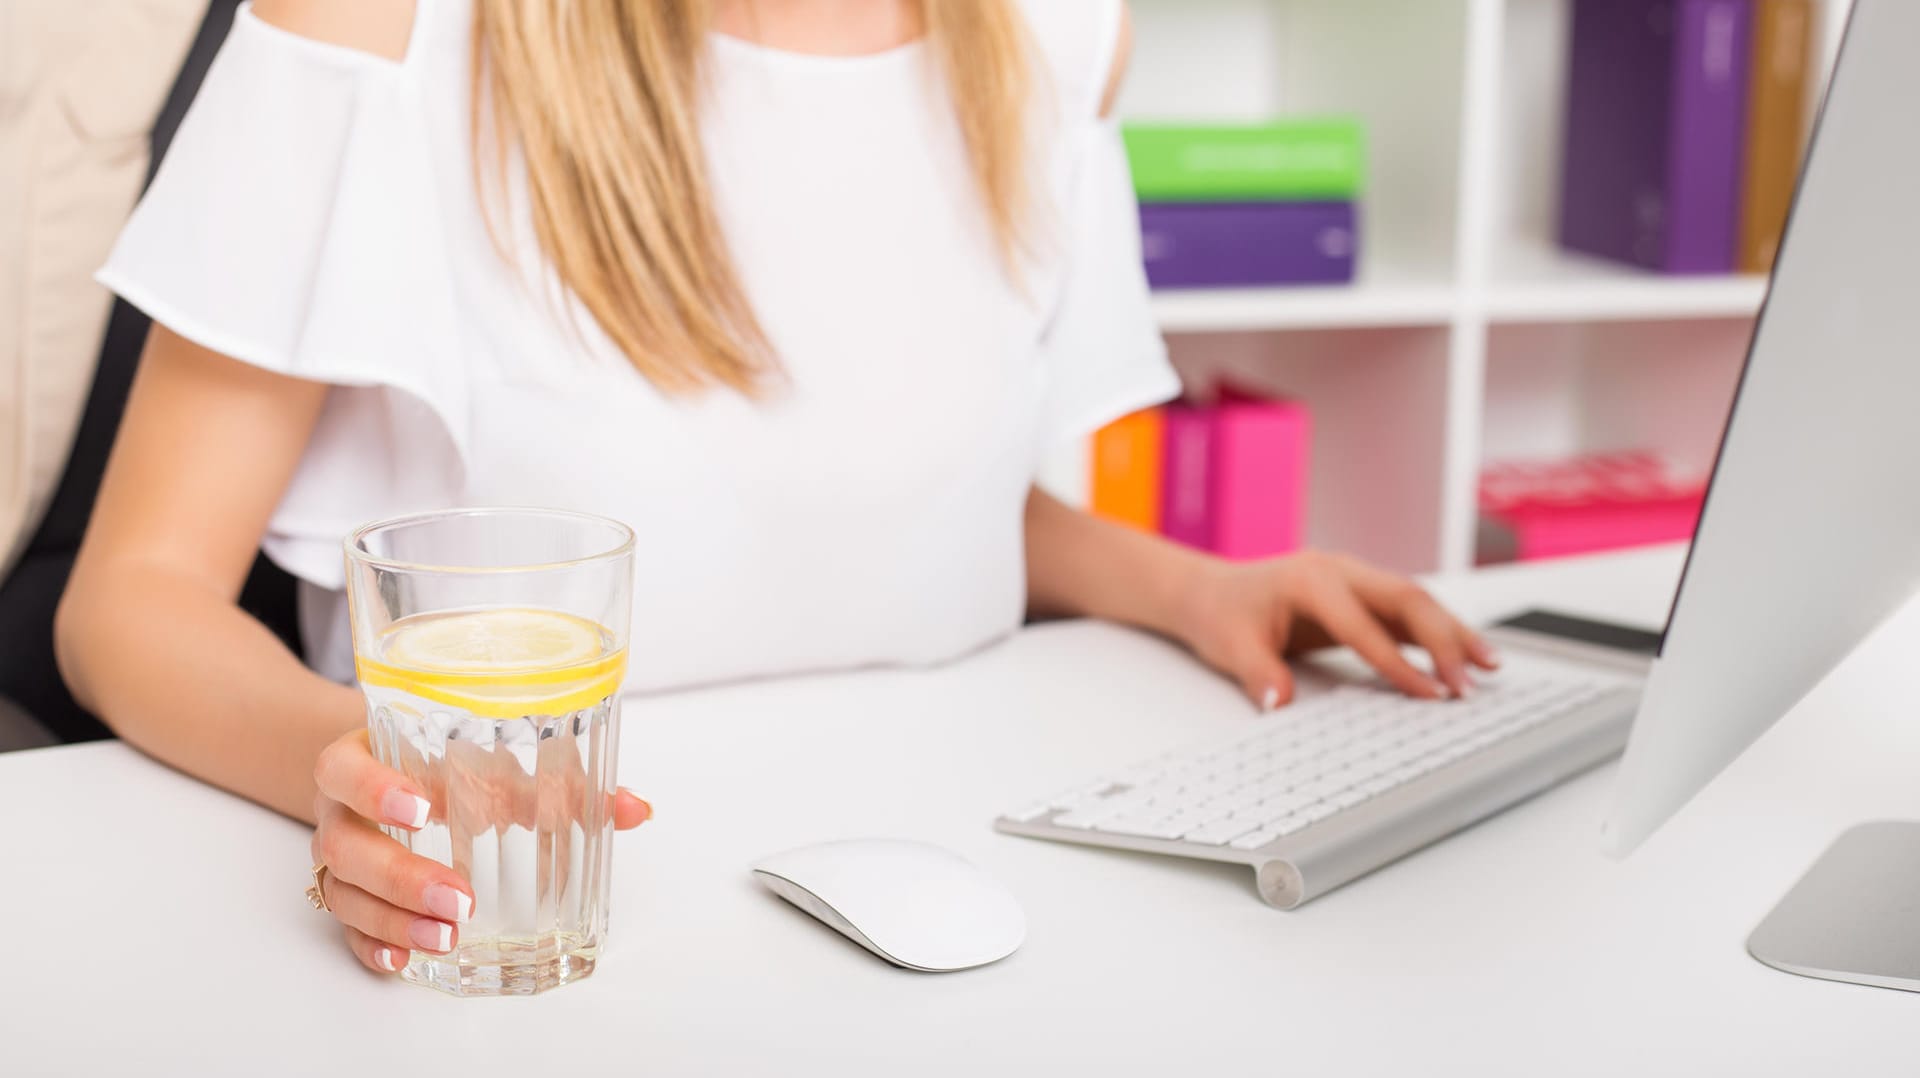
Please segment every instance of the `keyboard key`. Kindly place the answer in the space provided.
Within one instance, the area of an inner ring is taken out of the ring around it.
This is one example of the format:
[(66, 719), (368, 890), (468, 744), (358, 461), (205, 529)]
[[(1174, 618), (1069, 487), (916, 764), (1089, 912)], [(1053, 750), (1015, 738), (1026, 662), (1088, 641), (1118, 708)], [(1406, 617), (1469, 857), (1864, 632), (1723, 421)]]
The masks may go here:
[(1260, 830), (1232, 841), (1230, 845), (1242, 849), (1257, 849), (1279, 839), (1299, 832), (1315, 822), (1304, 815), (1293, 815), (1272, 823)]
[(1300, 815), (1291, 815), (1269, 825), (1268, 829), (1283, 837), (1296, 833), (1310, 825), (1311, 821)]
[(1073, 808), (1083, 800), (1109, 787), (1111, 783), (1102, 781), (1079, 787), (1056, 796), (1050, 802), (1051, 808), (1064, 810)]
[(1342, 746), (1325, 755), (1321, 759), (1328, 769), (1348, 766), (1373, 754), (1373, 746), (1362, 742), (1354, 742)]
[(1221, 815), (1195, 810), (1184, 810), (1161, 818), (1158, 822), (1167, 827), (1177, 829), (1178, 834), (1182, 834), (1206, 824), (1215, 822), (1226, 817)]
[(1269, 796), (1264, 786), (1257, 786), (1243, 789), (1227, 799), (1220, 807), (1224, 810), (1222, 815), (1231, 815), (1242, 809), (1258, 804)]
[(1136, 817), (1121, 817), (1101, 822), (1094, 829), (1101, 832), (1159, 839), (1177, 839), (1186, 830), (1186, 826), (1170, 825), (1162, 819), (1147, 820)]
[(1082, 810), (1063, 812), (1051, 821), (1055, 826), (1082, 829), (1091, 829), (1098, 823), (1106, 819), (1110, 814)]
[(1398, 766), (1398, 762), (1377, 755), (1358, 762), (1349, 769), (1355, 778), (1351, 785), (1361, 786)]
[[(1503, 740), (1523, 733), (1537, 726), (1542, 719), (1527, 717), (1517, 717), (1498, 724), (1489, 731)], [(1556, 715), (1546, 718), (1555, 718), (1560, 717)]]
[(1048, 802), (1036, 802), (1010, 813), (1006, 814), (1006, 818), (1019, 822), (1029, 822), (1040, 817), (1053, 810)]
[(1211, 823), (1189, 832), (1182, 836), (1183, 841), (1194, 842), (1206, 845), (1219, 845), (1226, 844), (1242, 835), (1259, 829), (1258, 825), (1246, 820), (1231, 820)]
[(1385, 771), (1389, 772), (1407, 763), (1421, 755), (1416, 748), (1405, 743), (1401, 743), (1391, 747), (1377, 758)]
[(1157, 761), (1140, 765), (1122, 772), (1116, 776), (1116, 783), (1123, 786), (1135, 787), (1153, 784), (1162, 779), (1168, 771), (1168, 767), (1165, 763)]
[(1379, 773), (1379, 766), (1363, 761), (1351, 765), (1328, 776), (1328, 781), (1337, 784), (1337, 791), (1356, 787)]
[(1364, 790), (1358, 787), (1350, 787), (1331, 796), (1326, 802), (1340, 809), (1350, 808), (1367, 800), (1370, 795)]
[(1344, 788), (1348, 783), (1343, 780), (1332, 777), (1323, 777), (1303, 784), (1292, 791), (1310, 802), (1318, 800)]
[(1523, 712), (1510, 717), (1508, 721), (1517, 723), (1524, 728), (1531, 728), (1564, 716), (1564, 712), (1559, 713), (1542, 711), (1534, 711), (1532, 712)]
[(1293, 813), (1320, 799), (1312, 796), (1298, 793), (1289, 793), (1277, 797), (1264, 800), (1255, 807), (1263, 819), (1271, 820)]

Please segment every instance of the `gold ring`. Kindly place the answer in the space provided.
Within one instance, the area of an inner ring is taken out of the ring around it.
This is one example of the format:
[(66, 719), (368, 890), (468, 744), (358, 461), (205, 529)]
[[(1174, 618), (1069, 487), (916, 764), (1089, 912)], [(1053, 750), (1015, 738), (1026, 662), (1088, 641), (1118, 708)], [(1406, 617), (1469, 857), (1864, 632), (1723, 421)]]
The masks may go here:
[(316, 910), (332, 913), (324, 893), (324, 884), (328, 868), (324, 863), (314, 864), (311, 870), (314, 883), (306, 889), (306, 897), (312, 907)]

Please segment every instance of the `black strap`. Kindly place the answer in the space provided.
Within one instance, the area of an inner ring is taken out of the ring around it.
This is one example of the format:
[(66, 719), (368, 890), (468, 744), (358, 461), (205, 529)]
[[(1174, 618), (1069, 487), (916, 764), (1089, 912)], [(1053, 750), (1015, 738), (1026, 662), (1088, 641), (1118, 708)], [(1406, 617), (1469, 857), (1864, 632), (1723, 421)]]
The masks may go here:
[[(91, 512), (150, 324), (148, 317), (126, 302), (116, 298), (71, 454), (46, 514), (13, 572), (0, 587), (0, 696), (8, 696), (66, 741), (110, 737), (109, 730), (75, 703), (56, 672), (52, 646), (52, 618)], [(151, 139), (150, 182), (231, 27), (240, 0), (211, 0), (185, 63), (159, 115)], [(256, 561), (240, 603), (297, 651), (299, 645), (293, 580), (262, 558)]]
[(207, 11), (179, 75), (157, 119), (150, 138), (151, 154), (148, 172), (143, 187), (150, 185), (192, 101), (196, 97), (214, 58), (227, 38), (241, 0), (210, 0)]

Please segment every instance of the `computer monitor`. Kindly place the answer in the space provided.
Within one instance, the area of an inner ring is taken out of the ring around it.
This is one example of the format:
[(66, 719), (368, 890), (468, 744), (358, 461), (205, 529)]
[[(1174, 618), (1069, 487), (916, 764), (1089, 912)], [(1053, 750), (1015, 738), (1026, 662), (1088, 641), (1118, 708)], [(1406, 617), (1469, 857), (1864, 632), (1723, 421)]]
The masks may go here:
[[(1718, 456), (1712, 483), (1658, 656), (1634, 722), (1604, 840), (1611, 852), (1624, 853), (1639, 844), (1807, 693), (1920, 585), (1920, 195), (1920, 130), (1913, 118), (1920, 101), (1920, 4), (1910, 0), (1856, 0)], [(1920, 882), (1920, 822), (1850, 832), (1749, 943), (1756, 957), (1794, 972), (1920, 990), (1920, 925), (1891, 905), (1876, 912), (1875, 888)]]

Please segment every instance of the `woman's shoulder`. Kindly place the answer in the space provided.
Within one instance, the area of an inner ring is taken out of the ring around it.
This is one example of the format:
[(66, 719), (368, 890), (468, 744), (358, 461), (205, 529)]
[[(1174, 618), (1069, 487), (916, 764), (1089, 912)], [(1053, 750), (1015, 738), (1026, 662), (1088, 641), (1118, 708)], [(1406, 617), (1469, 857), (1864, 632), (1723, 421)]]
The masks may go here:
[(1131, 16), (1125, 0), (1014, 0), (1030, 31), (1037, 54), (1046, 67), (1055, 95), (1061, 100), (1067, 116), (1085, 119), (1109, 112), (1125, 72), (1131, 48)]
[(369, 57), (395, 61), (405, 58), (414, 29), (417, 0), (254, 0), (250, 7), (251, 16), (266, 26), (317, 45), (364, 54)]
[[(418, 55), (407, 28), (388, 20), (385, 39), (354, 19), (355, 12), (429, 9), (429, 0), (258, 0), (244, 6), (142, 197), (96, 278), (178, 334), (217, 352), (306, 380), (357, 385), (426, 382), (429, 348), (418, 341), (396, 348), (365, 336), (376, 325), (385, 333), (426, 321), (443, 329), (448, 250), (436, 155), (448, 144), (432, 125), (452, 122), (422, 97), (444, 70), (396, 61)], [(442, 395), (424, 389), (415, 394), (431, 401)]]

